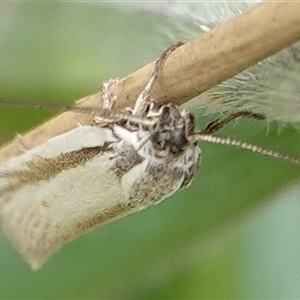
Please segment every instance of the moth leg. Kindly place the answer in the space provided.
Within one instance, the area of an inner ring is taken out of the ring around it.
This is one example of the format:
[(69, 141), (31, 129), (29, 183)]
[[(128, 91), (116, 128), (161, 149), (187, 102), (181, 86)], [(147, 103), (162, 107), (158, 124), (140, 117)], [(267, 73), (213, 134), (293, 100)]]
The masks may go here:
[(145, 120), (144, 116), (149, 104), (150, 94), (152, 88), (155, 82), (158, 77), (159, 73), (162, 69), (164, 63), (168, 56), (177, 48), (183, 44), (182, 42), (178, 42), (178, 43), (171, 46), (164, 51), (161, 56), (157, 59), (154, 70), (148, 82), (145, 87), (140, 94), (137, 99), (135, 105), (133, 109), (127, 109), (128, 114), (124, 113), (112, 113), (111, 109), (117, 97), (110, 95), (109, 90), (112, 85), (118, 81), (116, 79), (112, 79), (102, 85), (102, 103), (103, 101), (102, 112), (98, 115), (94, 116), (94, 122), (96, 125), (103, 126), (114, 123), (122, 121), (127, 121), (136, 123), (142, 125), (149, 126), (153, 126), (158, 121), (154, 120)]
[(111, 94), (109, 91), (112, 85), (120, 81), (119, 80), (118, 78), (112, 78), (102, 84), (101, 90), (102, 106), (102, 110), (106, 111), (104, 110), (110, 111), (112, 108), (117, 98), (116, 96)]
[(101, 109), (96, 111), (94, 116), (93, 119), (94, 124), (100, 126), (105, 126), (109, 124), (110, 123), (114, 123), (118, 119), (117, 114), (112, 112), (112, 108), (117, 98), (116, 96), (111, 94), (110, 91), (111, 86), (119, 81), (119, 79), (117, 78), (112, 78), (102, 84), (101, 89), (102, 107)]
[(254, 119), (261, 120), (265, 119), (265, 116), (255, 113), (248, 111), (240, 111), (238, 112), (230, 114), (226, 119), (220, 120), (218, 119), (210, 123), (206, 126), (206, 128), (199, 132), (202, 134), (206, 134), (208, 135), (213, 134), (220, 130), (222, 128), (227, 124), (239, 117), (243, 116), (244, 117), (248, 117)]
[(142, 116), (147, 108), (147, 102), (148, 102), (150, 98), (150, 94), (155, 82), (157, 79), (161, 70), (162, 70), (164, 64), (169, 55), (176, 49), (183, 44), (182, 42), (178, 42), (177, 44), (172, 45), (166, 49), (156, 61), (154, 70), (151, 76), (144, 89), (142, 90), (137, 99), (134, 107), (132, 111), (133, 116), (134, 115), (138, 115)]

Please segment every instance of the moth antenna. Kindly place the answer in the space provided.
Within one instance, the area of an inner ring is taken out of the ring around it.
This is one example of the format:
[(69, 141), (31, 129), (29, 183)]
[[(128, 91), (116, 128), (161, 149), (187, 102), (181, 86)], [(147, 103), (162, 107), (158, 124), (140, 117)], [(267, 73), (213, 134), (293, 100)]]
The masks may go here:
[(157, 119), (145, 119), (141, 117), (137, 117), (135, 116), (122, 113), (114, 113), (110, 115), (109, 114), (107, 115), (95, 116), (94, 119), (95, 124), (106, 124), (115, 123), (121, 121), (126, 121), (135, 123), (144, 126), (154, 127), (157, 123)]
[(214, 136), (206, 134), (196, 133), (193, 137), (193, 141), (196, 142), (200, 141), (204, 141), (212, 143), (226, 145), (242, 149), (247, 150), (276, 158), (283, 160), (288, 161), (295, 164), (300, 164), (300, 159), (280, 152), (275, 150), (267, 149), (264, 148), (247, 142), (237, 140), (229, 138), (230, 137), (224, 137)]
[(26, 108), (43, 109), (57, 111), (73, 111), (77, 112), (86, 113), (88, 114), (93, 112), (96, 108), (88, 107), (80, 107), (76, 106), (76, 103), (71, 104), (67, 104), (42, 101), (38, 101), (32, 102), (34, 101), (27, 102), (24, 100), (10, 100), (0, 99), (0, 106), (14, 107), (21, 108)]

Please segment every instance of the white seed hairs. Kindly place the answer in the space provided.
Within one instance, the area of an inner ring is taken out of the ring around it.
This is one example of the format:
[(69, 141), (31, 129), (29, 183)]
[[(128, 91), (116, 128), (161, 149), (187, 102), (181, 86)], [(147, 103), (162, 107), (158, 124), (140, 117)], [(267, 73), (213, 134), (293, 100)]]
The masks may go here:
[(195, 122), (192, 114), (180, 110), (177, 106), (170, 104), (160, 106), (150, 100), (150, 92), (168, 56), (178, 45), (166, 49), (156, 63), (155, 70), (146, 86), (139, 96), (133, 109), (128, 110), (124, 113), (114, 113), (110, 110), (116, 100), (109, 96), (108, 90), (113, 81), (103, 86), (103, 111), (94, 117), (94, 124), (90, 126), (82, 126), (51, 139), (40, 146), (26, 152), (18, 157), (12, 158), (0, 166), (0, 217), (4, 231), (21, 254), (33, 269), (38, 269), (56, 252), (65, 244), (86, 232), (109, 222), (141, 210), (158, 203), (190, 185), (198, 170), (201, 159), (201, 150), (197, 145), (197, 141), (206, 141), (234, 146), (287, 160), (299, 164), (300, 160), (271, 150), (266, 150), (254, 145), (225, 138), (216, 137), (212, 135), (230, 121), (240, 116), (262, 118), (250, 112), (238, 112), (221, 121), (211, 122), (203, 131), (195, 132)]

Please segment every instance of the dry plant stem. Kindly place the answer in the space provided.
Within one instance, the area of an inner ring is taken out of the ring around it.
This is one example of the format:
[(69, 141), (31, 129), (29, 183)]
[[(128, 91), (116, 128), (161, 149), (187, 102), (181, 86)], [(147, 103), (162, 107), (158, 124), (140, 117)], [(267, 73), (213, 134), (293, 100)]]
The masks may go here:
[[(223, 81), (232, 77), (256, 63), (286, 47), (300, 39), (300, 2), (286, 1), (277, 2), (267, 1), (236, 17), (224, 24), (180, 47), (173, 52), (167, 60), (161, 75), (158, 79), (151, 96), (159, 103), (171, 102), (179, 105), (187, 101)], [(21, 140), (24, 147), (30, 149), (42, 144), (50, 138), (68, 131), (76, 127), (79, 123), (83, 125), (92, 123), (92, 116), (87, 114), (75, 112), (66, 112), (26, 134)], [(126, 107), (132, 107), (138, 95), (145, 85), (150, 77), (154, 67), (154, 62), (140, 69), (122, 80), (113, 86), (111, 92), (119, 98), (113, 108), (118, 109)], [(19, 141), (15, 141), (0, 150), (0, 163), (13, 156), (18, 155), (22, 152)], [(86, 107), (100, 107), (101, 95), (97, 94), (81, 99), (76, 105)]]

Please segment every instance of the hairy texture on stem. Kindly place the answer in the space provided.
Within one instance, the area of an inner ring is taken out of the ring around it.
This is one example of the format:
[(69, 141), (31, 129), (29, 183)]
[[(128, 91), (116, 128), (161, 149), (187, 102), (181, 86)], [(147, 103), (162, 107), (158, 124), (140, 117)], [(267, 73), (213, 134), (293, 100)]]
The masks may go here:
[[(188, 104), (191, 108), (204, 107), (208, 113), (232, 113), (238, 110), (246, 110), (265, 115), (268, 120), (273, 120), (285, 123), (300, 123), (299, 79), (300, 75), (300, 43), (296, 43), (291, 46), (240, 73), (232, 78), (221, 83), (203, 93)], [(129, 6), (121, 3), (112, 3), (108, 5), (127, 13), (135, 13), (154, 14), (156, 18), (155, 25), (157, 29), (169, 43), (178, 40), (190, 40), (201, 33), (207, 32), (256, 5), (262, 2), (261, 0), (243, 0), (232, 2), (228, 1), (218, 2), (179, 2), (171, 0), (157, 3), (142, 1)]]
[[(182, 104), (223, 81), (228, 79), (258, 62), (290, 45), (300, 39), (300, 3), (287, 1), (275, 2), (270, 1), (261, 4), (204, 34), (179, 48), (170, 55), (151, 95), (154, 100), (161, 104), (171, 102), (178, 105)], [(75, 112), (66, 112), (28, 133), (19, 140), (15, 141), (3, 148), (0, 152), (0, 162), (4, 161), (10, 157), (18, 155), (23, 152), (20, 144), (27, 149), (31, 149), (43, 143), (52, 137), (68, 131), (76, 127), (79, 123), (83, 125), (92, 123), (92, 115)], [(112, 87), (111, 92), (119, 98), (114, 108), (119, 109), (126, 107), (132, 107), (139, 93), (143, 89), (153, 70), (155, 63), (151, 63), (123, 79)], [(101, 94), (98, 93), (84, 98), (77, 102), (77, 107), (100, 107)]]

